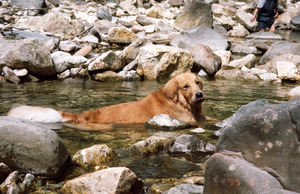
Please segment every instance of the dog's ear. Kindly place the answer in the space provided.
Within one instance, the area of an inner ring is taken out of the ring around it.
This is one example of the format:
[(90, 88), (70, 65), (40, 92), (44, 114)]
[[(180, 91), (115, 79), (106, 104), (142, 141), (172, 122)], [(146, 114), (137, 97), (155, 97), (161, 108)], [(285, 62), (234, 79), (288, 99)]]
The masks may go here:
[(175, 102), (178, 102), (179, 97), (178, 94), (179, 86), (177, 80), (173, 78), (174, 79), (169, 80), (164, 87), (164, 93), (167, 97), (171, 99)]

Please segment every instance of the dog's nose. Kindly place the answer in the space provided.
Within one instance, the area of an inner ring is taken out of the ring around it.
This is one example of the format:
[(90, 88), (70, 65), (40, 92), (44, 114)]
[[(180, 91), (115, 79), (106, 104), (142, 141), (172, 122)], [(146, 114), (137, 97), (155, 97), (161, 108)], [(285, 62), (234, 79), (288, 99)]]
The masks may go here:
[(195, 94), (196, 98), (203, 98), (203, 93), (202, 92), (198, 92)]

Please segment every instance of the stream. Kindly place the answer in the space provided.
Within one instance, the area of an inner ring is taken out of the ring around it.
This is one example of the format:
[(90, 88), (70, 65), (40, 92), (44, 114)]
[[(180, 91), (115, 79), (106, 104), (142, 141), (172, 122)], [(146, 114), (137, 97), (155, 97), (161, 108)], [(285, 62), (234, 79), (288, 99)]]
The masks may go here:
[[(201, 139), (215, 144), (217, 140), (213, 133), (219, 129), (212, 123), (209, 122), (198, 125), (207, 131), (203, 134), (195, 134), (188, 129), (173, 131), (162, 131), (148, 130), (142, 124), (112, 125), (105, 125), (97, 124), (87, 126), (84, 130), (80, 130), (64, 126), (56, 131), (62, 139), (68, 150), (70, 157), (79, 150), (97, 144), (105, 144), (114, 149), (119, 156), (118, 160), (106, 165), (109, 166), (126, 166), (136, 173), (136, 175), (148, 185), (157, 184), (160, 189), (164, 190), (170, 187), (175, 180), (191, 175), (203, 176), (204, 165), (205, 159), (199, 163), (191, 162), (182, 157), (172, 157), (165, 151), (155, 154), (151, 154), (146, 156), (134, 155), (129, 155), (126, 150), (131, 145), (153, 135), (157, 135), (167, 137), (176, 137), (182, 134), (191, 134), (199, 136)], [(64, 81), (46, 81), (37, 83), (27, 82), (22, 84), (0, 83), (0, 115), (3, 116), (13, 107), (26, 104), (27, 105), (50, 107), (58, 110), (62, 110), (76, 113), (105, 106), (139, 99), (147, 95), (163, 86), (165, 82), (149, 81), (115, 82), (101, 82), (87, 81), (85, 82), (68, 79)], [(285, 96), (292, 88), (297, 86), (293, 83), (272, 84), (241, 82), (225, 80), (214, 80), (203, 78), (204, 82), (204, 94), (205, 100), (203, 104), (203, 114), (216, 119), (221, 120), (228, 118), (241, 106), (258, 99), (267, 99), (272, 103), (281, 103), (286, 101)], [(54, 188), (47, 188), (52, 191), (60, 188), (65, 181), (87, 172), (87, 171), (78, 167), (71, 165), (66, 171), (62, 178), (56, 182), (61, 185)]]

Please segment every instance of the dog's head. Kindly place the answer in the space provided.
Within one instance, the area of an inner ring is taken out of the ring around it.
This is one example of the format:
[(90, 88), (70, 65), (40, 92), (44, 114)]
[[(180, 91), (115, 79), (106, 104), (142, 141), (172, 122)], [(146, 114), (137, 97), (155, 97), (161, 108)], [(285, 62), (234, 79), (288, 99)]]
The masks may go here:
[(204, 100), (203, 92), (202, 91), (203, 87), (203, 83), (200, 77), (193, 73), (185, 72), (187, 73), (182, 73), (172, 78), (172, 79), (168, 81), (164, 88), (164, 92), (167, 97), (171, 99), (176, 103), (179, 103), (190, 110), (191, 110), (196, 107), (201, 106), (201, 104)]

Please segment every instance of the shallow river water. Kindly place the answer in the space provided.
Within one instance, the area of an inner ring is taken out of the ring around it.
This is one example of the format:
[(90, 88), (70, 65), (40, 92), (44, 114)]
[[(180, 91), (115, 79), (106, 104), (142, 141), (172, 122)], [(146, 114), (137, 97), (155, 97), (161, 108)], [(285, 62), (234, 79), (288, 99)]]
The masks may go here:
[[(26, 83), (17, 85), (6, 83), (0, 83), (0, 115), (3, 116), (13, 107), (25, 104), (51, 107), (55, 109), (78, 113), (87, 110), (118, 103), (136, 100), (145, 96), (164, 85), (164, 82), (148, 81), (124, 82), (117, 82), (107, 83), (88, 81), (86, 83), (71, 81), (46, 81), (38, 83)], [(181, 178), (189, 173), (195, 172), (199, 175), (203, 175), (203, 167), (180, 157), (171, 157), (166, 152), (145, 156), (132, 156), (127, 153), (126, 149), (131, 145), (137, 142), (155, 134), (168, 137), (175, 137), (181, 134), (185, 133), (194, 134), (188, 129), (170, 132), (156, 131), (145, 129), (143, 125), (123, 125), (93, 125), (89, 126), (84, 130), (79, 130), (65, 126), (60, 130), (56, 130), (67, 147), (70, 157), (78, 150), (97, 144), (106, 144), (117, 152), (120, 157), (118, 161), (107, 165), (110, 166), (127, 166), (137, 174), (137, 176), (147, 182), (162, 184), (164, 179), (177, 179)], [(203, 104), (203, 113), (208, 116), (221, 120), (228, 118), (241, 106), (258, 99), (267, 99), (272, 103), (281, 103), (286, 101), (285, 96), (289, 90), (297, 85), (291, 83), (273, 84), (241, 82), (221, 80), (210, 80), (204, 79), (204, 93), (205, 101)], [(206, 129), (208, 133), (202, 134), (196, 134), (201, 138), (214, 144), (218, 140), (212, 133), (218, 129), (213, 123), (204, 123), (199, 126)], [(69, 168), (62, 179), (69, 179), (79, 174), (84, 173), (81, 169)]]

